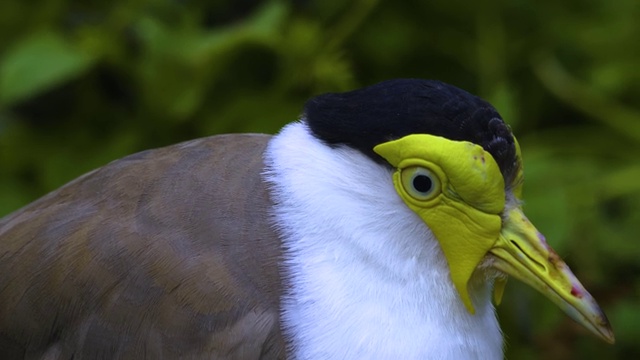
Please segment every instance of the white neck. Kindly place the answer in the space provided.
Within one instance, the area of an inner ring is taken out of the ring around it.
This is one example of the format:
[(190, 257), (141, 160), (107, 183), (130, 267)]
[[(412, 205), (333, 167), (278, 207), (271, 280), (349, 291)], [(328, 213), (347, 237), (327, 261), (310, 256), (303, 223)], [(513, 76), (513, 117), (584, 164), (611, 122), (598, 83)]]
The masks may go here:
[(395, 191), (390, 170), (351, 148), (344, 147), (331, 148), (313, 137), (304, 123), (294, 123), (286, 127), (270, 142), (265, 158), (267, 169), (264, 177), (271, 185), (273, 198), (276, 204), (275, 223), (282, 236), (285, 250), (284, 270), (288, 283), (282, 301), (283, 328), (292, 345), (291, 354), (295, 359), (502, 359), (502, 338), (490, 298), (491, 283), (476, 278), (470, 288), (476, 311), (475, 316), (467, 312), (451, 282), (448, 266), (438, 244), (430, 230), (402, 201)]

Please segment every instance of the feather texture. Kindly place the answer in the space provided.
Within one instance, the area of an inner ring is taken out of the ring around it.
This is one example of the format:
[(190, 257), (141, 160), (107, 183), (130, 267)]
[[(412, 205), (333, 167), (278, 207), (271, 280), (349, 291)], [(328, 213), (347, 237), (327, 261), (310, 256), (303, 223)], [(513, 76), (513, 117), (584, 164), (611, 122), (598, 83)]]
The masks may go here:
[(284, 343), (280, 334), (279, 317), (280, 279), (277, 266), (281, 246), (267, 221), (271, 204), (260, 176), (263, 167), (262, 154), (271, 136), (259, 135), (228, 135), (202, 139), (136, 154), (114, 162), (87, 174), (18, 211), (0, 220), (0, 359), (275, 359), (284, 357)]
[(502, 338), (490, 298), (491, 282), (479, 275), (473, 280), (471, 292), (477, 313), (473, 316), (466, 310), (451, 282), (446, 261), (435, 238), (421, 219), (404, 204), (394, 189), (389, 167), (374, 162), (357, 150), (344, 146), (330, 147), (312, 136), (305, 123), (295, 123), (288, 126), (272, 140), (267, 150), (266, 161), (267, 167), (266, 178), (272, 188), (276, 211), (276, 221), (285, 252), (284, 275), (289, 283), (282, 305), (284, 334), (292, 340), (290, 351), (299, 359), (502, 359)]

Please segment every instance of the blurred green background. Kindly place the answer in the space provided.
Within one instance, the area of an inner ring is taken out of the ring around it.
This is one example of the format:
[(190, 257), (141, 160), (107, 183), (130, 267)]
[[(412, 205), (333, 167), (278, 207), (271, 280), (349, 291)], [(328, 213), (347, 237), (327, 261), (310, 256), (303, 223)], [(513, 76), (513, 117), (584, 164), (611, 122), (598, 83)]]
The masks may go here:
[(525, 161), (525, 211), (608, 313), (618, 340), (613, 347), (591, 337), (545, 298), (515, 281), (510, 281), (499, 313), (507, 341), (507, 359), (640, 359), (640, 104), (640, 2), (636, 0), (520, 0), (348, 1), (150, 0), (146, 1), (6, 0), (0, 2), (0, 216), (8, 213), (85, 172), (130, 153), (198, 137), (227, 132), (273, 132), (298, 117), (305, 99), (320, 92), (349, 90), (394, 77), (436, 78), (475, 93), (494, 104), (519, 137)]

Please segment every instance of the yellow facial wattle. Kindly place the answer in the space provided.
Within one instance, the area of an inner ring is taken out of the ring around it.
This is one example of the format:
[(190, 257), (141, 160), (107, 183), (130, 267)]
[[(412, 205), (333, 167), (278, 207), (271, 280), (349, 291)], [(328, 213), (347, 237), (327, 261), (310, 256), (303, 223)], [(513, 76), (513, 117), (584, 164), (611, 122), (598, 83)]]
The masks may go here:
[[(397, 191), (407, 205), (422, 218), (438, 240), (449, 265), (452, 281), (467, 309), (473, 314), (474, 310), (467, 288), (468, 282), (477, 266), (496, 242), (500, 234), (502, 224), (500, 215), (505, 208), (505, 189), (503, 177), (493, 157), (479, 146), (468, 142), (460, 141), (452, 141), (441, 137), (424, 134), (414, 134), (376, 146), (373, 150), (398, 169), (394, 175), (394, 183)], [(425, 190), (428, 181), (415, 176), (416, 171), (431, 174), (434, 178), (432, 182), (434, 186), (433, 193), (421, 197), (420, 190)]]

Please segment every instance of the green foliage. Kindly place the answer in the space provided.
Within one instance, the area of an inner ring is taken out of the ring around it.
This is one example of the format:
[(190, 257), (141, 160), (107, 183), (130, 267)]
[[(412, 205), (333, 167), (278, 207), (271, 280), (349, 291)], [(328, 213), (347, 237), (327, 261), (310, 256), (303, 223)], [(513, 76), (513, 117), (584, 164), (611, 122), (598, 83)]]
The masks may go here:
[(526, 212), (610, 315), (618, 341), (614, 347), (598, 342), (584, 333), (547, 300), (511, 280), (499, 311), (508, 339), (508, 359), (640, 358), (640, 253), (640, 110), (637, 100), (640, 96), (640, 24), (640, 4), (637, 0), (543, 1), (524, 0), (463, 2), (458, 0), (410, 1), (228, 1), (149, 0), (139, 1), (7, 0), (0, 2), (0, 169), (0, 215), (8, 213), (89, 170), (132, 152), (211, 134), (229, 132), (275, 132), (284, 124), (297, 118), (306, 98), (321, 92), (346, 90), (394, 77), (436, 78), (460, 86), (492, 102), (514, 129), (522, 145), (527, 183), (525, 187)]
[[(52, 33), (46, 32), (40, 34), (36, 34), (18, 44), (6, 54), (0, 67), (0, 103), (9, 104), (16, 103), (27, 98), (38, 94), (60, 84), (70, 80), (79, 75), (92, 65), (92, 56), (81, 52), (66, 43), (62, 37)], [(42, 59), (47, 59), (47, 66), (42, 66)]]

